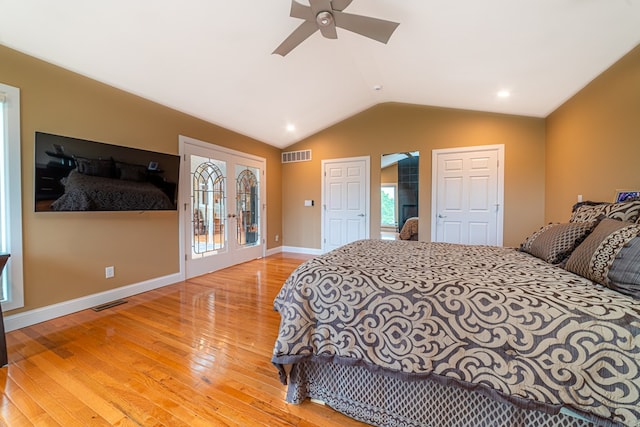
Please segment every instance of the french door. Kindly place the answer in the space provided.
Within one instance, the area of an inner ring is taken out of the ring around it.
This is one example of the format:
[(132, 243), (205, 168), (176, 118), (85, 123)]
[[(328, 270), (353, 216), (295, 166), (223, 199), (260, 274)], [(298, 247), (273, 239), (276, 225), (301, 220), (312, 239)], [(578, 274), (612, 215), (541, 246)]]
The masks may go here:
[(185, 277), (189, 278), (264, 256), (265, 244), (264, 232), (265, 226), (265, 159), (216, 146), (181, 136), (182, 148), (182, 175), (181, 180), (185, 258)]

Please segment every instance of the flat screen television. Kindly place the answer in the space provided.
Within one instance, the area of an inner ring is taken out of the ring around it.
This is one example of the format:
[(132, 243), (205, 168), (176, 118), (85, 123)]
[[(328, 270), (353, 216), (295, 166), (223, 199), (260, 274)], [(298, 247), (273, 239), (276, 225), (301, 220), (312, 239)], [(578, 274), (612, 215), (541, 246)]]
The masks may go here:
[(162, 153), (40, 132), (35, 133), (35, 211), (131, 211), (176, 210), (180, 159), (178, 155)]

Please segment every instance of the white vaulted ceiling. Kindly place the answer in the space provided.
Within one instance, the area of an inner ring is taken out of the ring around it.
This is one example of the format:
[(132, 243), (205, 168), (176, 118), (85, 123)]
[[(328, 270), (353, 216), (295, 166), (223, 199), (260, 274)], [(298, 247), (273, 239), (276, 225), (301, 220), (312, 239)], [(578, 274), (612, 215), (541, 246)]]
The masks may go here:
[[(344, 11), (399, 22), (399, 26), (386, 45), (338, 28), (338, 40), (325, 39), (317, 32), (285, 57), (270, 54), (302, 21), (289, 17), (290, 0), (119, 0), (99, 1), (77, 0), (0, 0), (0, 44), (278, 147), (284, 147), (381, 102), (396, 102), (545, 117), (640, 42), (640, 0), (356, 0)], [(505, 99), (495, 96), (502, 89), (512, 94)], [(287, 124), (294, 124), (296, 131), (286, 131)]]

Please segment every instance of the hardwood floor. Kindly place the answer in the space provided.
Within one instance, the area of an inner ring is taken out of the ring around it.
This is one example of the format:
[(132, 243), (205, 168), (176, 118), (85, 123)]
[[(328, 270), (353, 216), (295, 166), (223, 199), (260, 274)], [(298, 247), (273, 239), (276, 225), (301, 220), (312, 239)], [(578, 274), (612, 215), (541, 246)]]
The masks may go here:
[(233, 267), (129, 298), (127, 303), (98, 312), (87, 310), (8, 333), (9, 366), (0, 370), (0, 420), (7, 426), (244, 426), (358, 426), (364, 425), (323, 406), (308, 402), (296, 406), (284, 402), (285, 387), (279, 382), (277, 372), (270, 360), (279, 322), (279, 314), (273, 310), (272, 302), (285, 279), (308, 256), (280, 254)]

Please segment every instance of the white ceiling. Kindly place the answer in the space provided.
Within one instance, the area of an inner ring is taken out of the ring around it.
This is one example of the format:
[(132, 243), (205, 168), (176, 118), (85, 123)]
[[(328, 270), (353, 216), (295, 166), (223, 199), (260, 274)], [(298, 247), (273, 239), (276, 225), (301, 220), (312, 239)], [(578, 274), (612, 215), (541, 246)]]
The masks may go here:
[[(344, 11), (400, 22), (387, 45), (338, 29), (338, 40), (325, 39), (317, 32), (285, 57), (270, 54), (302, 21), (289, 17), (290, 0), (118, 0), (100, 1), (78, 0), (0, 0), (0, 43), (7, 46), (167, 106), (278, 147), (287, 146), (374, 105), (387, 101), (545, 117), (640, 42), (640, 0), (356, 0)], [(495, 95), (500, 89), (508, 89), (512, 95), (504, 100)], [(286, 124), (295, 124), (296, 131), (287, 133)]]

